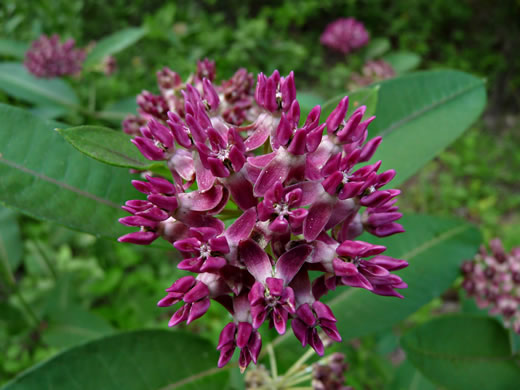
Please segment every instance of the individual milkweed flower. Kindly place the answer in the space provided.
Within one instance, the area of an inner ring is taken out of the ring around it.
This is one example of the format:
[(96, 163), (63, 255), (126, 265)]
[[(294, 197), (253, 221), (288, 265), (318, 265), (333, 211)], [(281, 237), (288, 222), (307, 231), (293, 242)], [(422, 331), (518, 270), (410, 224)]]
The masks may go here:
[(473, 260), (465, 261), (461, 267), (464, 278), (462, 286), (470, 297), (473, 297), (480, 308), (487, 308), (490, 314), (498, 315), (502, 317), (506, 326), (512, 328), (515, 332), (520, 334), (520, 247), (513, 248), (508, 254), (504, 249), (500, 240), (496, 238), (490, 242), (491, 253), (483, 245)]
[[(228, 363), (236, 349), (240, 350), (239, 365), (242, 370), (258, 359), (262, 343), (259, 329), (266, 323), (282, 335), (289, 327), (303, 346), (311, 346), (319, 355), (324, 353), (323, 333), (332, 341), (342, 340), (332, 308), (320, 301), (329, 291), (344, 286), (367, 289), (375, 294), (402, 297), (396, 290), (406, 288), (406, 283), (393, 272), (406, 267), (407, 262), (384, 255), (385, 247), (354, 239), (364, 231), (382, 237), (404, 231), (397, 221), (401, 216), (395, 203), (400, 191), (386, 188), (396, 174), (393, 170), (379, 172), (381, 161), (357, 166), (370, 160), (381, 141), (381, 136), (369, 141), (367, 129), (374, 117), (364, 119), (365, 107), (360, 107), (347, 119), (348, 98), (342, 99), (330, 115), (322, 120), (320, 106), (312, 109), (301, 126), (293, 72), (283, 78), (276, 70), (268, 77), (262, 74), (258, 76), (254, 97), (248, 96), (250, 77), (243, 69), (220, 87), (204, 76), (212, 73), (211, 63), (201, 63), (198, 76), (191, 77), (193, 84), (183, 84), (176, 73), (165, 68), (158, 75), (162, 93), (159, 97), (146, 93), (140, 95), (140, 112), (148, 118), (132, 141), (147, 159), (164, 163), (170, 172), (169, 178), (145, 175), (145, 179), (131, 182), (146, 199), (129, 200), (122, 208), (131, 214), (119, 222), (136, 227), (140, 230), (121, 237), (120, 241), (146, 245), (161, 237), (173, 245), (182, 255), (177, 267), (192, 274), (174, 282), (158, 305), (162, 307), (177, 306), (168, 325), (175, 326), (183, 322), (191, 323), (202, 316), (213, 302), (219, 302), (229, 313), (231, 320), (222, 330), (218, 345), (220, 368)], [(242, 127), (228, 121), (229, 107), (250, 98)], [(137, 127), (139, 121), (135, 118), (124, 123), (128, 129)], [(170, 93), (183, 108), (168, 103), (166, 93)], [(320, 273), (312, 281), (310, 271)]]
[(366, 45), (369, 41), (369, 34), (362, 23), (353, 18), (340, 18), (329, 24), (326, 27), (320, 38), (320, 43), (343, 54), (347, 54)]
[(48, 78), (58, 77), (68, 75), (76, 75), (81, 71), (83, 62), (85, 59), (86, 54), (84, 50), (75, 48), (75, 41), (70, 39), (60, 44), (60, 37), (56, 34), (50, 37), (43, 35), (31, 44), (31, 48), (26, 52), (24, 64), (29, 71), (37, 77)]

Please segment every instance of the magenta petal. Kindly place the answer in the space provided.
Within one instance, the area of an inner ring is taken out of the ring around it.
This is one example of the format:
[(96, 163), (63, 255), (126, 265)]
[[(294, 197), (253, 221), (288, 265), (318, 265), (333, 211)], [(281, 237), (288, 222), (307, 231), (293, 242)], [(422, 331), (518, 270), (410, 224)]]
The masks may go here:
[(150, 231), (141, 231), (139, 232), (135, 232), (127, 234), (118, 238), (118, 241), (121, 242), (131, 243), (141, 245), (148, 245), (160, 236), (158, 233)]
[(193, 321), (199, 318), (205, 314), (209, 308), (210, 304), (210, 299), (204, 299), (204, 300), (197, 302), (193, 303), (190, 310), (186, 323), (189, 324)]
[(270, 152), (272, 153), (265, 154), (258, 156), (248, 157), (247, 161), (250, 165), (255, 167), (258, 168), (262, 168), (266, 166), (276, 155), (276, 152)]
[(350, 287), (355, 287), (364, 288), (368, 290), (373, 290), (373, 286), (372, 285), (362, 274), (358, 274), (354, 276), (345, 276), (341, 277), (341, 282), (345, 285), (352, 286)]
[(175, 326), (180, 323), (186, 321), (189, 315), (190, 306), (192, 306), (189, 304), (184, 304), (182, 307), (177, 310), (171, 318), (168, 324), (169, 328)]
[(311, 206), (308, 214), (304, 221), (303, 228), (303, 233), (304, 237), (307, 241), (311, 241), (315, 240), (322, 231), (329, 220), (332, 214), (333, 210), (333, 205), (328, 202), (319, 202), (321, 203), (316, 203)]
[(271, 188), (275, 186), (277, 182), (283, 182), (287, 177), (290, 171), (290, 167), (287, 161), (280, 156), (277, 156), (267, 164), (262, 170), (254, 186), (254, 192), (255, 196), (262, 196)]
[(307, 326), (304, 322), (297, 318), (296, 318), (291, 321), (291, 326), (294, 334), (297, 339), (301, 342), (303, 348), (307, 345), (307, 340), (306, 336), (308, 327)]
[(194, 157), (193, 159), (196, 176), (197, 185), (200, 191), (206, 191), (210, 189), (213, 185), (215, 181), (215, 177), (212, 172), (204, 167), (201, 161), (198, 153), (194, 153)]
[(189, 193), (182, 193), (178, 195), (182, 207), (188, 209), (192, 211), (208, 211), (213, 209), (219, 204), (222, 199), (223, 195), (223, 187), (219, 185), (216, 185), (209, 190), (204, 192), (198, 191), (193, 191)]
[(370, 260), (371, 263), (378, 265), (385, 268), (390, 271), (392, 271), (402, 269), (408, 266), (407, 262), (403, 260), (393, 258), (388, 256), (382, 255), (378, 255), (371, 259)]
[(230, 343), (234, 343), (236, 328), (236, 327), (235, 323), (231, 322), (230, 321), (223, 329), (220, 334), (217, 349), (218, 350), (222, 349), (225, 345)]
[(227, 262), (224, 258), (220, 257), (208, 257), (204, 262), (201, 268), (200, 269), (201, 272), (216, 272), (222, 268), (227, 264)]
[(267, 254), (255, 241), (248, 239), (240, 243), (238, 249), (239, 258), (246, 266), (249, 271), (257, 281), (264, 282), (266, 278), (271, 276), (272, 272), (272, 268), (271, 263)]
[(331, 134), (338, 128), (341, 123), (345, 118), (348, 108), (348, 96), (345, 96), (338, 104), (336, 108), (330, 114), (326, 121), (327, 129), (328, 133)]
[(311, 335), (309, 338), (309, 344), (316, 352), (319, 356), (323, 356), (324, 354), (324, 346), (322, 341), (316, 329), (312, 329)]
[(250, 339), (248, 343), (248, 347), (250, 354), (252, 360), (253, 360), (254, 364), (257, 364), (257, 360), (261, 350), (262, 344), (261, 335), (257, 332), (255, 331)]
[(268, 288), (271, 295), (281, 297), (284, 289), (284, 281), (281, 279), (271, 277), (267, 277), (269, 278), (266, 278), (266, 284)]
[(257, 203), (257, 200), (253, 194), (253, 187), (251, 183), (245, 176), (243, 172), (234, 173), (224, 180), (222, 181), (226, 187), (230, 192), (232, 197), (235, 202), (242, 210), (246, 210), (252, 207), (255, 207)]
[(276, 264), (276, 276), (284, 280), (285, 284), (289, 284), (305, 262), (310, 258), (313, 251), (312, 247), (309, 245), (299, 245), (283, 254), (278, 260)]
[(342, 340), (341, 336), (338, 331), (335, 323), (331, 321), (325, 320), (321, 320), (321, 321), (320, 325), (322, 329), (332, 340), (337, 342), (341, 342)]
[(242, 348), (246, 346), (253, 331), (253, 328), (251, 324), (247, 322), (240, 322), (238, 325), (236, 340), (237, 347)]
[(305, 303), (305, 304), (301, 305), (296, 311), (297, 316), (308, 326), (311, 327), (315, 325), (316, 323), (316, 319), (314, 314), (309, 304)]
[(295, 132), (295, 133), (293, 137), (287, 150), (291, 153), (295, 155), (301, 155), (305, 154), (306, 150), (306, 143), (307, 135), (305, 130), (304, 129), (300, 129)]
[(352, 263), (346, 262), (336, 258), (333, 259), (333, 263), (334, 273), (338, 276), (354, 276), (358, 275), (359, 272), (356, 266)]
[(255, 305), (251, 306), (251, 315), (253, 320), (252, 324), (255, 329), (257, 329), (262, 325), (265, 320), (267, 316), (267, 311), (266, 307), (262, 304), (257, 304), (259, 305)]
[(187, 258), (181, 261), (177, 266), (178, 269), (193, 272), (199, 272), (201, 266), (203, 262), (203, 260), (200, 256), (195, 258)]
[(286, 233), (288, 230), (289, 225), (287, 221), (283, 216), (278, 216), (274, 221), (269, 224), (269, 229), (273, 232), (283, 234), (281, 233)]
[(226, 348), (221, 349), (219, 358), (218, 362), (218, 366), (219, 368), (223, 368), (231, 359), (233, 355), (236, 348), (234, 344), (230, 344), (232, 345), (226, 347)]
[(288, 318), (288, 313), (283, 309), (279, 306), (276, 306), (273, 310), (272, 315), (273, 323), (275, 328), (280, 335), (284, 334), (286, 331), (286, 326)]
[(229, 241), (236, 243), (249, 237), (253, 228), (256, 223), (257, 219), (256, 211), (254, 207), (252, 207), (244, 212), (226, 231), (225, 234)]

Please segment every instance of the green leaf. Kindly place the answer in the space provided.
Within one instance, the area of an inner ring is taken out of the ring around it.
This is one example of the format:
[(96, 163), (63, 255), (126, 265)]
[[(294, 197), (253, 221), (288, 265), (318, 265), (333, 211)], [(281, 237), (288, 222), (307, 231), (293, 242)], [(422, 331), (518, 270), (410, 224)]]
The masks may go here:
[(9, 266), (11, 271), (15, 270), (20, 263), (23, 253), (23, 244), (21, 239), (19, 226), (16, 212), (0, 205), (0, 262), (6, 262)]
[(298, 92), (297, 97), (298, 102), (300, 106), (301, 113), (300, 117), (300, 121), (303, 125), (310, 111), (317, 105), (324, 105), (324, 98), (315, 94), (311, 92)]
[(79, 307), (72, 307), (65, 311), (60, 311), (53, 313), (47, 327), (42, 333), (43, 341), (51, 347), (65, 348), (113, 333), (114, 331), (113, 327), (101, 317)]
[(363, 105), (367, 107), (364, 117), (367, 118), (375, 114), (378, 103), (379, 86), (376, 86), (360, 89), (350, 93), (348, 92), (328, 100), (322, 105), (321, 120), (324, 121), (336, 107), (342, 98), (349, 96), (349, 104), (347, 116), (351, 115), (354, 110)]
[(0, 38), (0, 56), (12, 57), (18, 59), (24, 59), (25, 53), (29, 47), (29, 43), (18, 41), (8, 39)]
[(131, 96), (109, 105), (105, 107), (103, 111), (97, 113), (98, 117), (108, 120), (112, 122), (120, 124), (125, 119), (128, 114), (137, 114), (137, 109), (136, 96)]
[(369, 126), (369, 136), (383, 135), (383, 141), (372, 160), (382, 160), (381, 170), (394, 169), (398, 173), (392, 182), (394, 186), (401, 184), (458, 138), (480, 115), (486, 103), (485, 84), (483, 80), (462, 72), (449, 70), (437, 70), (416, 73), (381, 82), (375, 121)]
[[(400, 220), (407, 232), (382, 239), (364, 235), (359, 239), (388, 247), (385, 255), (406, 260), (410, 263), (408, 267), (396, 273), (408, 284), (408, 288), (400, 291), (405, 298), (401, 299), (375, 295), (364, 289), (356, 288), (338, 287), (336, 291), (327, 295), (326, 300), (331, 307), (337, 319), (337, 327), (344, 341), (385, 330), (403, 320), (449, 288), (459, 274), (459, 267), (463, 260), (472, 257), (476, 253), (481, 242), (480, 232), (470, 224), (454, 219), (415, 215), (406, 215)], [(281, 337), (275, 343), (279, 343), (286, 337)], [(286, 338), (293, 339), (292, 334)]]
[(369, 60), (375, 58), (380, 57), (388, 51), (391, 47), (390, 41), (386, 38), (375, 38), (377, 39), (372, 39), (365, 49), (365, 59)]
[(65, 107), (61, 106), (37, 106), (30, 109), (28, 110), (32, 113), (41, 117), (45, 119), (53, 119), (58, 118), (62, 116), (67, 113), (67, 109)]
[(408, 72), (417, 68), (420, 64), (421, 60), (420, 56), (412, 52), (403, 51), (399, 52), (393, 52), (384, 56), (383, 60), (389, 63), (398, 75)]
[(87, 56), (84, 66), (90, 66), (95, 65), (102, 61), (105, 57), (119, 52), (132, 45), (142, 38), (146, 32), (146, 28), (128, 28), (117, 32), (109, 36), (104, 38), (97, 43)]
[(148, 168), (151, 164), (130, 141), (133, 138), (121, 131), (115, 131), (108, 128), (96, 126), (81, 126), (73, 128), (61, 129), (57, 130), (68, 142), (81, 152), (97, 160), (110, 165), (144, 170)]
[(187, 333), (162, 330), (142, 330), (104, 337), (66, 351), (47, 361), (32, 368), (4, 386), (1, 390), (68, 390), (72, 389), (93, 390), (134, 390), (213, 389), (217, 390), (224, 389), (229, 376), (229, 370), (216, 368), (218, 355), (213, 345), (197, 336)]
[(476, 389), (489, 390), (509, 390), (517, 388), (520, 383), (520, 368), (511, 355), (507, 331), (494, 319), (487, 317), (464, 315), (454, 315), (437, 318), (406, 333), (402, 339), (401, 343), (413, 365), (431, 380), (448, 389), (459, 390), (472, 390)]
[(395, 376), (389, 387), (389, 390), (435, 390), (436, 386), (427, 379), (406, 359), (399, 367), (396, 372)]
[(120, 207), (127, 199), (138, 199), (140, 195), (130, 184), (133, 177), (127, 169), (111, 167), (84, 156), (70, 145), (53, 129), (61, 125), (55, 122), (46, 121), (23, 110), (0, 103), (0, 201), (33, 217), (58, 223), (74, 229), (110, 238), (114, 238), (131, 231), (117, 222), (118, 218), (124, 215)]
[(46, 106), (57, 106), (55, 105), (70, 107), (78, 105), (78, 99), (73, 89), (63, 80), (58, 78), (50, 79), (38, 78), (29, 73), (21, 63), (0, 63), (0, 89), (8, 94), (25, 101), (39, 105)]

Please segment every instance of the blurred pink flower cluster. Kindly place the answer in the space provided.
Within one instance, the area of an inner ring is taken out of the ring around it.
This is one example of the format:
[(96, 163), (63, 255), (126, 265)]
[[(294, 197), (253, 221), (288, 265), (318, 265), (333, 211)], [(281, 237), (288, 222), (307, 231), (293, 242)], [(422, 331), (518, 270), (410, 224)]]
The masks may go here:
[[(130, 215), (119, 220), (125, 225), (137, 227), (138, 231), (122, 236), (119, 241), (147, 245), (160, 237), (171, 243), (183, 256), (177, 267), (192, 274), (178, 279), (166, 290), (167, 294), (158, 304), (163, 307), (179, 304), (168, 325), (173, 326), (194, 321), (206, 313), (212, 300), (228, 309), (232, 319), (222, 330), (217, 348), (220, 352), (219, 368), (228, 363), (236, 349), (240, 349), (239, 364), (242, 369), (258, 359), (262, 343), (258, 330), (265, 322), (284, 335), (289, 324), (302, 346), (310, 345), (321, 356), (325, 351), (319, 332), (320, 328), (332, 340), (341, 341), (332, 309), (321, 300), (324, 295), (340, 286), (363, 288), (379, 295), (402, 297), (396, 290), (406, 288), (406, 283), (393, 272), (407, 266), (406, 261), (384, 255), (385, 247), (356, 239), (364, 230), (380, 238), (405, 231), (396, 221), (402, 217), (395, 204), (400, 191), (386, 188), (395, 175), (393, 170), (378, 172), (382, 161), (368, 164), (382, 139), (378, 137), (368, 140), (367, 128), (375, 117), (364, 118), (366, 107), (360, 107), (348, 116), (348, 97), (343, 98), (325, 120), (321, 120), (321, 107), (316, 106), (302, 119), (293, 72), (283, 78), (276, 70), (269, 77), (260, 72), (253, 94), (251, 76), (242, 68), (229, 80), (215, 86), (215, 65), (207, 60), (199, 63), (196, 74), (185, 84), (175, 72), (166, 68), (158, 73), (161, 96), (145, 92), (138, 97), (140, 118), (130, 125), (125, 120), (125, 131), (135, 135), (132, 141), (147, 159), (166, 163), (172, 175), (168, 178), (145, 175), (146, 180), (133, 180), (134, 187), (145, 195), (146, 199), (129, 200), (123, 207)], [(310, 271), (319, 271), (319, 276), (311, 280)]]
[(63, 43), (60, 43), (60, 37), (55, 34), (50, 37), (43, 35), (37, 40), (33, 42), (26, 54), (24, 63), (26, 68), (37, 77), (50, 78), (68, 75), (76, 75), (81, 71), (83, 62), (85, 59), (86, 54), (84, 50), (75, 48), (75, 41), (70, 39)]
[(336, 51), (346, 54), (350, 53), (366, 45), (369, 41), (369, 35), (362, 22), (360, 22), (353, 18), (340, 18), (329, 24), (326, 27), (320, 38), (320, 42), (324, 45)]
[(496, 238), (490, 242), (491, 252), (490, 254), (483, 245), (473, 260), (464, 262), (462, 268), (464, 275), (463, 287), (471, 298), (472, 296), (480, 308), (487, 308), (490, 314), (499, 315), (504, 319), (505, 325), (513, 329), (516, 333), (520, 333), (520, 247), (513, 248), (510, 253), (506, 253), (499, 238)]

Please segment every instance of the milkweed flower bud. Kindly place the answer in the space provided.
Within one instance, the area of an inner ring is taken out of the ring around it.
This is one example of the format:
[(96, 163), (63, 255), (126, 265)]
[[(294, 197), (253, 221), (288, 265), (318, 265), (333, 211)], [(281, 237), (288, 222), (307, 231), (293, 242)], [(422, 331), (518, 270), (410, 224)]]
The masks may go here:
[[(387, 247), (355, 239), (364, 231), (383, 237), (405, 231), (397, 221), (401, 216), (395, 203), (400, 191), (386, 188), (396, 174), (393, 170), (379, 172), (381, 161), (359, 167), (371, 158), (381, 141), (381, 136), (369, 141), (367, 129), (374, 117), (364, 119), (365, 107), (360, 107), (347, 118), (348, 98), (344, 98), (327, 118), (321, 118), (321, 106), (314, 107), (300, 125), (300, 112), (293, 73), (283, 77), (275, 70), (269, 77), (260, 74), (252, 97), (251, 77), (244, 69), (220, 86), (214, 84), (211, 63), (204, 62), (190, 84), (183, 84), (177, 74), (165, 68), (158, 75), (161, 91), (160, 97), (145, 92), (139, 96), (140, 112), (147, 122), (131, 140), (147, 159), (164, 163), (171, 173), (170, 177), (146, 176), (131, 183), (144, 197), (126, 202), (123, 209), (132, 215), (120, 219), (120, 223), (140, 229), (121, 237), (120, 241), (146, 245), (159, 238), (165, 239), (182, 254), (177, 268), (192, 273), (172, 284), (158, 306), (165, 307), (178, 305), (170, 321), (169, 326), (192, 322), (204, 315), (213, 301), (225, 306), (232, 319), (222, 330), (217, 348), (220, 353), (218, 367), (226, 366), (236, 349), (240, 349), (239, 364), (242, 370), (258, 359), (262, 343), (259, 329), (266, 324), (282, 335), (290, 328), (303, 347), (309, 345), (321, 356), (325, 350), (320, 330), (332, 341), (341, 341), (333, 308), (320, 301), (329, 291), (344, 286), (367, 289), (376, 295), (402, 297), (396, 290), (406, 288), (406, 283), (393, 272), (408, 266), (406, 261), (383, 255)], [(243, 125), (228, 121), (231, 107), (241, 108)], [(133, 117), (124, 121), (129, 133), (142, 122)], [(165, 92), (176, 98), (176, 104), (171, 105)], [(310, 280), (311, 271), (318, 271), (320, 275)]]
[(371, 60), (366, 62), (363, 66), (360, 74), (355, 72), (351, 75), (350, 79), (349, 88), (352, 90), (360, 87), (364, 87), (376, 82), (391, 78), (396, 76), (396, 73), (392, 66), (387, 62), (383, 60)]
[(87, 53), (82, 49), (76, 49), (74, 40), (70, 39), (60, 44), (60, 37), (55, 34), (50, 37), (43, 35), (31, 44), (31, 48), (26, 52), (24, 64), (29, 71), (37, 77), (48, 78), (58, 77), (68, 75), (76, 75), (81, 71), (83, 62)]
[(360, 48), (369, 42), (369, 34), (362, 23), (353, 18), (341, 18), (327, 25), (320, 38), (320, 43), (343, 54), (347, 54)]
[(480, 308), (487, 308), (490, 314), (502, 316), (506, 326), (520, 334), (520, 247), (516, 247), (508, 253), (504, 250), (500, 239), (496, 238), (490, 241), (490, 253), (483, 245), (473, 260), (465, 261), (461, 267), (464, 278), (462, 285), (469, 297), (473, 297)]

